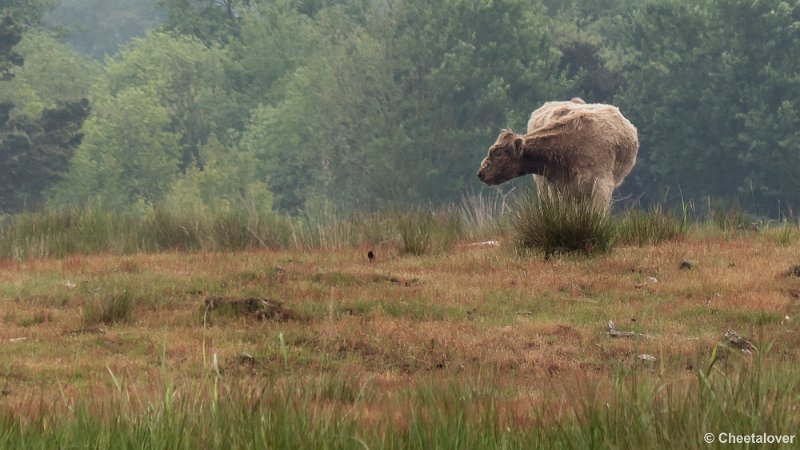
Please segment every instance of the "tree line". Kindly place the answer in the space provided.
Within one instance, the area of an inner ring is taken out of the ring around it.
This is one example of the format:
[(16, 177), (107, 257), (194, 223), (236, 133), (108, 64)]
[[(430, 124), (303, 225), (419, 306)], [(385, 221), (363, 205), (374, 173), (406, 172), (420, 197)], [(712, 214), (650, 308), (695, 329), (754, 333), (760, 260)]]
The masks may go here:
[[(119, 211), (143, 211), (157, 204), (193, 209), (233, 208), (254, 205), (294, 215), (323, 210), (373, 210), (391, 206), (459, 201), (463, 193), (483, 189), (474, 172), (501, 128), (523, 129), (531, 111), (546, 101), (579, 96), (590, 102), (614, 103), (638, 127), (641, 144), (638, 163), (620, 192), (629, 202), (646, 203), (711, 198), (740, 201), (745, 208), (764, 214), (789, 213), (800, 201), (800, 3), (775, 0), (493, 0), (158, 0), (150, 11), (134, 10), (120, 2), (112, 18), (137, 20), (147, 31), (116, 48), (83, 43), (83, 54), (67, 43), (71, 35), (51, 19), (67, 3), (90, 9), (94, 0), (8, 0), (0, 25), (0, 208), (7, 213), (47, 205), (95, 204)], [(97, 28), (106, 29), (120, 23), (96, 18)]]

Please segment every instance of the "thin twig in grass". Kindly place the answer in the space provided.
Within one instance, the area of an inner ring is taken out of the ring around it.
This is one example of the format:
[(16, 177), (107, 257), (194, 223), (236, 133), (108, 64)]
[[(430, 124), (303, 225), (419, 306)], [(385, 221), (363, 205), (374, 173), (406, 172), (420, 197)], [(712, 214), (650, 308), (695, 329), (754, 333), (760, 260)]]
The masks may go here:
[(284, 337), (283, 332), (280, 332), (278, 337), (279, 339), (280, 347), (284, 362), (285, 369), (288, 370), (288, 348), (285, 341)]
[(641, 337), (650, 338), (650, 336), (643, 334), (635, 332), (627, 331), (621, 331), (617, 329), (613, 321), (609, 320), (608, 325), (608, 333), (610, 337), (617, 338), (630, 338), (638, 336)]
[(65, 393), (63, 387), (59, 381), (58, 384), (57, 382), (59, 389), (61, 397), (61, 398), (65, 406), (69, 411), (73, 411), (73, 406), (70, 405)]
[(208, 315), (212, 306), (213, 306), (213, 302), (206, 302), (203, 317), (203, 325), (202, 344), (202, 348), (203, 366), (205, 367), (207, 363), (206, 352), (206, 345), (207, 321)]
[(576, 297), (566, 297), (562, 299), (564, 300), (574, 302), (587, 303), (592, 304), (596, 304), (601, 303), (599, 302), (601, 301), (584, 298)]
[(262, 247), (266, 248), (268, 247), (264, 241), (253, 231), (248, 227), (247, 226), (247, 231), (257, 240)]

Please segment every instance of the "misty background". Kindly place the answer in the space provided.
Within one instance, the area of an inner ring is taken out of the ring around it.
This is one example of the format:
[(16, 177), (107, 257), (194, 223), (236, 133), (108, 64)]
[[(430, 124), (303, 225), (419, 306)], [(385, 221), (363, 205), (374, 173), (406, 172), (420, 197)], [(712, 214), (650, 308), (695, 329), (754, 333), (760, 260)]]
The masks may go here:
[[(531, 111), (546, 101), (580, 96), (588, 102), (616, 104), (638, 129), (641, 143), (638, 163), (616, 196), (622, 204), (736, 202), (753, 213), (794, 217), (800, 194), (800, 3), (773, 0), (222, 0), (3, 0), (0, 25), (0, 213), (50, 207), (93, 205), (118, 212), (145, 211), (158, 205), (177, 210), (227, 210), (249, 204), (291, 215), (321, 210), (368, 211), (397, 206), (457, 202), (466, 193), (487, 190), (475, 176), (479, 163), (502, 127), (523, 131)], [(530, 176), (500, 187), (503, 191), (531, 183)]]

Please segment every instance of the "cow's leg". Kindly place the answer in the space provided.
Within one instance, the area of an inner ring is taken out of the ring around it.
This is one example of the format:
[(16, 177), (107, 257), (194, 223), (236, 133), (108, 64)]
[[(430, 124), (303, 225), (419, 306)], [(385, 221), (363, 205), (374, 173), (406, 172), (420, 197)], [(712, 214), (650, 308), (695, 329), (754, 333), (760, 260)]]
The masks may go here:
[(610, 212), (612, 198), (615, 184), (612, 179), (599, 179), (595, 181), (592, 192), (593, 201), (595, 206), (606, 213)]

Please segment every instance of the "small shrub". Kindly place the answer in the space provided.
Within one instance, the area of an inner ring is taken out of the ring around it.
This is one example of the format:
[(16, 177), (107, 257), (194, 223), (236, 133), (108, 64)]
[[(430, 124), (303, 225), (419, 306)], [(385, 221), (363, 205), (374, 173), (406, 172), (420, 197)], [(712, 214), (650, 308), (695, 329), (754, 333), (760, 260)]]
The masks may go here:
[(127, 321), (130, 317), (134, 306), (135, 300), (134, 296), (129, 289), (115, 287), (106, 292), (101, 292), (96, 294), (85, 303), (83, 312), (84, 318), (85, 325), (108, 324), (112, 324)]
[(685, 235), (687, 231), (687, 224), (685, 219), (672, 212), (665, 212), (660, 206), (656, 206), (647, 211), (635, 209), (630, 210), (618, 221), (617, 228), (618, 242), (622, 244), (643, 246), (650, 245), (678, 238)]
[(538, 249), (544, 251), (546, 258), (555, 253), (580, 253), (588, 255), (609, 251), (612, 247), (615, 233), (614, 223), (609, 215), (595, 206), (590, 195), (585, 193), (571, 194), (561, 192), (556, 189), (550, 189), (537, 195), (530, 191), (523, 195), (518, 204), (517, 211), (512, 215), (511, 222), (516, 234), (516, 241), (522, 249)]

